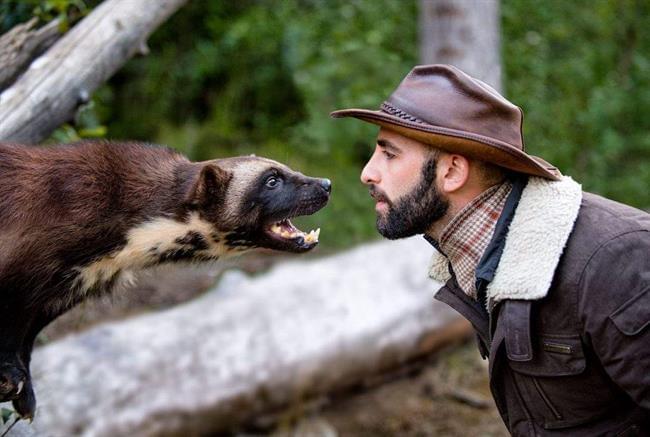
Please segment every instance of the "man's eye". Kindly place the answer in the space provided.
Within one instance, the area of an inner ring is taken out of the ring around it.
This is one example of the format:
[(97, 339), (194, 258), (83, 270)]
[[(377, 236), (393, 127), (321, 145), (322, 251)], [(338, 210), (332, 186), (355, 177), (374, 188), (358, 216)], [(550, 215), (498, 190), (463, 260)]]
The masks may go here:
[(389, 160), (393, 159), (396, 155), (387, 151), (383, 151), (383, 153), (385, 156), (387, 160)]
[(278, 184), (279, 186), (280, 181), (277, 177), (271, 176), (266, 181), (265, 186), (269, 188), (275, 188)]

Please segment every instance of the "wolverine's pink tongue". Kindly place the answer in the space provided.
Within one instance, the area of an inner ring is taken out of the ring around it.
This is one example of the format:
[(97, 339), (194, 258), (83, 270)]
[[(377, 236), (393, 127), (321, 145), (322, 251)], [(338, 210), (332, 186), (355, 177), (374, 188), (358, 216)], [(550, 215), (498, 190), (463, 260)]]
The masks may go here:
[(273, 224), (270, 229), (273, 233), (283, 238), (288, 239), (292, 239), (302, 237), (306, 243), (314, 243), (318, 242), (319, 232), (320, 234), (320, 228), (314, 231), (314, 229), (308, 233), (306, 233), (298, 229), (293, 225), (289, 219), (285, 219), (281, 221)]

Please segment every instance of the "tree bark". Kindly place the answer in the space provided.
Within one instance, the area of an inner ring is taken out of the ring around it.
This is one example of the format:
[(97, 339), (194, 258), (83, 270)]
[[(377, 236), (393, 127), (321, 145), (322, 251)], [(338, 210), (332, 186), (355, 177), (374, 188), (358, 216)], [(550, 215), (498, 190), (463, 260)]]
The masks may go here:
[(34, 61), (26, 72), (9, 88), (0, 94), (0, 140), (28, 143), (35, 143), (44, 139), (56, 128), (71, 118), (79, 105), (88, 101), (92, 93), (137, 52), (147, 53), (146, 39), (156, 28), (188, 0), (105, 0), (45, 53)]
[(61, 35), (59, 28), (60, 23), (60, 19), (55, 19), (39, 29), (34, 29), (38, 19), (34, 18), (27, 22), (16, 26), (0, 37), (0, 77), (0, 92), (12, 83), (27, 67), (32, 60), (50, 47)]
[(440, 63), (451, 64), (501, 91), (502, 87), (500, 55), (500, 33), (499, 0), (420, 0), (419, 26), (420, 30), (420, 61), (425, 64)]

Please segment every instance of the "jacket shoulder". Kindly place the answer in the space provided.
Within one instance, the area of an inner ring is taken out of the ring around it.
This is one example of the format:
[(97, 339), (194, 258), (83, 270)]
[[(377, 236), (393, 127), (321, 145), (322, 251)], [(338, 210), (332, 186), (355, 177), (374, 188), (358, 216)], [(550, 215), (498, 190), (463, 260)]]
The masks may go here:
[(576, 281), (584, 268), (598, 250), (609, 243), (627, 234), (643, 233), (650, 233), (650, 214), (630, 206), (590, 193), (584, 193), (579, 213), (575, 224), (566, 246), (563, 256), (563, 263), (564, 267), (570, 266), (571, 273), (565, 268), (564, 274), (573, 276)]
[(600, 236), (599, 241), (605, 241), (627, 232), (636, 231), (650, 231), (650, 214), (641, 210), (603, 197), (592, 193), (584, 193), (580, 211), (576, 225), (575, 232), (587, 232), (595, 233)]
[(579, 292), (577, 296), (581, 313), (595, 311), (608, 315), (616, 308), (642, 289), (648, 286), (646, 275), (650, 275), (650, 258), (646, 257), (650, 250), (650, 214), (638, 209), (593, 194), (585, 193), (581, 209), (573, 232), (568, 242), (559, 274), (565, 284), (572, 284)]
[(610, 272), (612, 266), (606, 264), (610, 261), (608, 256), (603, 256), (604, 251), (619, 251), (624, 252), (631, 244), (645, 246), (650, 252), (650, 214), (627, 205), (590, 193), (584, 193), (579, 213), (572, 232), (568, 240), (556, 272), (554, 281), (556, 287), (568, 289), (576, 289), (584, 279), (585, 269)]

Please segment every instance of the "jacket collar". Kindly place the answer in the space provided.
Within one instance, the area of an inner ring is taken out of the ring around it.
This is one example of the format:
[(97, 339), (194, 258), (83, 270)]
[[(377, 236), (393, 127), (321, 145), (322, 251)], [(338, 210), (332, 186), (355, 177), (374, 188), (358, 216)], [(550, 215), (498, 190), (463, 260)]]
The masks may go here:
[[(565, 176), (559, 182), (537, 177), (530, 177), (527, 185), (523, 190), (509, 227), (502, 254), (492, 280), (487, 287), (488, 302), (492, 305), (504, 299), (536, 300), (545, 297), (549, 289), (559, 261), (577, 218), (582, 198), (581, 186), (570, 178)], [(447, 258), (437, 250), (432, 257), (429, 276), (437, 281), (446, 282), (451, 277), (449, 264)]]

